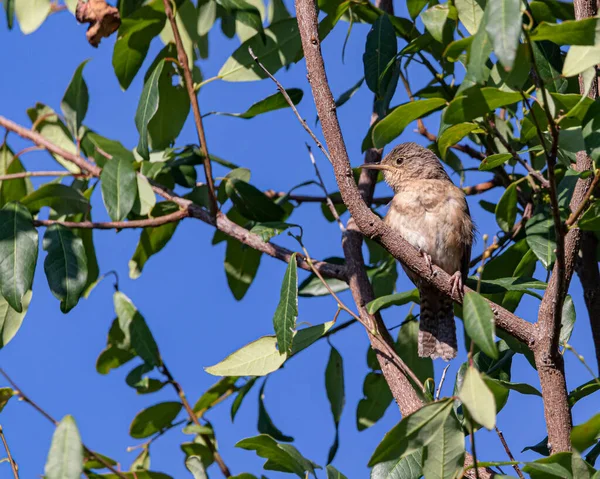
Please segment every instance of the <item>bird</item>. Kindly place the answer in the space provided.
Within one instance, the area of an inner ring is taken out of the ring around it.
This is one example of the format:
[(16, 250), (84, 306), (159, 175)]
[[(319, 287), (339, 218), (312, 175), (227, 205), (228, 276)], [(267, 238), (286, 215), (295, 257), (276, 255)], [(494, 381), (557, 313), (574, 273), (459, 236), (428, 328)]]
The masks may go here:
[[(420, 252), (431, 268), (432, 262), (451, 275), (452, 291), (462, 293), (467, 276), (475, 230), (464, 192), (453, 183), (437, 156), (434, 152), (415, 143), (401, 143), (393, 148), (380, 163), (363, 164), (362, 168), (382, 171), (386, 182), (393, 190), (394, 194), (384, 221)], [(457, 355), (456, 329), (454, 319), (453, 301), (403, 265), (406, 274), (417, 287), (420, 294), (420, 310), (418, 344), (418, 355), (422, 357), (441, 358), (448, 362)]]

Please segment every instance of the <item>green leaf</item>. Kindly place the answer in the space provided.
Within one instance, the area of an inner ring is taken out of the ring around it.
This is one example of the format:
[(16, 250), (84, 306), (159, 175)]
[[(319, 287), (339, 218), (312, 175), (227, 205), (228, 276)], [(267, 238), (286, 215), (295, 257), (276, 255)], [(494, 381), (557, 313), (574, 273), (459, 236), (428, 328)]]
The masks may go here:
[(145, 216), (149, 215), (156, 204), (156, 196), (147, 178), (138, 174), (137, 179), (137, 186), (138, 194), (131, 211), (138, 216)]
[[(597, 165), (600, 161), (600, 102), (595, 101), (589, 108), (582, 122), (582, 134), (586, 150), (588, 154)], [(581, 219), (579, 224), (581, 227)]]
[(407, 0), (407, 8), (411, 19), (415, 20), (416, 18), (422, 10), (427, 4), (429, 0)]
[(90, 209), (89, 201), (77, 190), (71, 187), (57, 183), (50, 183), (43, 185), (19, 201), (30, 211), (35, 214), (39, 212), (43, 207), (48, 207), (55, 211), (58, 215), (65, 215), (81, 213), (87, 213)]
[(419, 479), (423, 476), (422, 465), (422, 453), (420, 449), (412, 454), (399, 459), (393, 459), (389, 461), (379, 463), (374, 466), (371, 472), (370, 479)]
[(575, 45), (570, 47), (565, 58), (562, 73), (563, 76), (568, 78), (579, 74), (591, 67), (597, 65), (600, 61), (600, 46), (591, 46)]
[[(0, 206), (4, 206), (7, 202), (18, 201), (29, 193), (33, 191), (33, 186), (29, 178), (16, 179), (0, 181)], [(4, 175), (6, 174), (21, 173), (26, 172), (18, 157), (14, 157), (13, 153), (6, 143), (0, 145), (0, 174)]]
[(463, 24), (468, 32), (472, 35), (476, 33), (480, 23), (483, 19), (486, 0), (455, 0), (455, 6), (458, 11), (458, 15), (460, 20)]
[(230, 178), (225, 185), (225, 190), (227, 194), (243, 216), (249, 219), (261, 222), (276, 221), (281, 221), (286, 214), (282, 207), (275, 203), (260, 190), (246, 182), (235, 178)]
[[(51, 11), (51, 4), (49, 0), (15, 0), (14, 7), (13, 7), (22, 33), (26, 35), (34, 32), (39, 28)], [(4, 5), (7, 10), (7, 17), (9, 5)], [(12, 23), (10, 20), (9, 25)]]
[(532, 40), (537, 41), (548, 40), (558, 45), (587, 45), (592, 46), (596, 44), (596, 39), (600, 31), (597, 18), (584, 18), (584, 19), (573, 21), (565, 21), (558, 23), (541, 22), (529, 35)]
[[(16, 203), (9, 203), (0, 210), (0, 259), (0, 288), (3, 296), (14, 311), (18, 313), (24, 312), (23, 303), (24, 296), (31, 289), (37, 260), (38, 248), (38, 234), (33, 225), (33, 221), (29, 212), (23, 205)], [(7, 340), (1, 343), (6, 344)]]
[(337, 108), (342, 106), (350, 100), (359, 89), (362, 85), (366, 78), (362, 77), (359, 81), (347, 90), (340, 95), (335, 102)]
[[(150, 119), (147, 125), (147, 132), (152, 150), (163, 150), (173, 145), (181, 130), (188, 116), (190, 105), (189, 96), (183, 83), (183, 78), (174, 76), (179, 73), (172, 64), (161, 62), (156, 68), (160, 69), (156, 94), (158, 102), (158, 106), (154, 114), (150, 115), (153, 99), (147, 105), (150, 109), (145, 117)], [(153, 78), (154, 71), (150, 75), (149, 80)], [(138, 128), (141, 137), (143, 131)], [(175, 78), (180, 80), (174, 83)], [(136, 115), (136, 126), (137, 124), (137, 113)]]
[(516, 57), (522, 26), (521, 0), (502, 0), (500, 1), (490, 1), (487, 6), (488, 9), (486, 14), (491, 21), (486, 22), (486, 30), (493, 44), (494, 52), (506, 70), (511, 70)]
[(434, 378), (434, 373), (433, 362), (431, 358), (423, 358), (418, 355), (418, 347), (419, 325), (417, 321), (409, 320), (404, 322), (399, 331), (396, 346), (399, 356), (423, 383), (429, 378)]
[(229, 12), (235, 15), (236, 22), (238, 21), (260, 34), (264, 36), (264, 31), (263, 31), (261, 15), (257, 8), (244, 0), (217, 0), (217, 3), (225, 8)]
[(465, 439), (461, 424), (453, 414), (450, 414), (441, 429), (432, 442), (424, 449), (423, 458), (423, 472), (425, 477), (433, 479), (454, 479), (464, 466), (465, 444)]
[(461, 95), (454, 98), (450, 103), (443, 116), (444, 123), (451, 125), (469, 121), (480, 117), (489, 112), (501, 107), (510, 105), (522, 100), (521, 93), (504, 91), (491, 87), (474, 87), (463, 91)]
[(118, 158), (114, 158), (108, 161), (102, 171), (100, 176), (103, 201), (109, 215), (113, 221), (123, 221), (131, 211), (138, 195), (136, 173), (133, 164), (125, 159)]
[(12, 30), (14, 22), (14, 20), (15, 0), (5, 0), (3, 3), (6, 15), (8, 30)]
[(417, 288), (409, 291), (380, 297), (372, 301), (367, 304), (367, 310), (371, 315), (383, 309), (393, 306), (400, 306), (412, 302), (419, 303), (419, 293)]
[(169, 426), (175, 419), (181, 410), (183, 406), (180, 402), (163, 402), (147, 408), (141, 411), (136, 415), (131, 424), (129, 433), (133, 438), (142, 439), (150, 436)]
[(482, 351), (488, 356), (495, 359), (498, 359), (498, 351), (494, 342), (495, 328), (494, 315), (488, 303), (482, 296), (475, 292), (469, 292), (464, 295), (463, 310), (463, 316), (465, 328), (469, 336)]
[(22, 298), (22, 310), (20, 313), (14, 310), (3, 297), (0, 297), (0, 348), (6, 346), (16, 334), (20, 328), (31, 301), (32, 293), (30, 289)]
[(593, 470), (589, 465), (585, 464), (578, 454), (568, 452), (554, 454), (549, 457), (540, 459), (534, 462), (530, 462), (525, 465), (522, 470), (530, 475), (531, 479), (589, 479)]
[[(176, 9), (175, 20), (180, 36), (183, 48), (188, 58), (188, 64), (192, 73), (192, 80), (198, 82), (194, 70), (194, 60), (197, 55), (194, 47), (202, 48), (202, 41), (198, 36), (196, 31), (197, 27), (197, 11), (195, 5), (189, 0), (185, 0), (177, 2)], [(167, 22), (160, 33), (160, 39), (166, 45), (172, 45), (173, 53), (164, 56), (177, 58), (175, 40), (170, 22)]]
[(194, 412), (200, 417), (208, 410), (218, 403), (222, 398), (226, 397), (236, 390), (237, 388), (235, 384), (239, 378), (235, 376), (230, 377), (225, 377), (219, 380), (202, 395), (195, 404), (193, 408)]
[(113, 158), (122, 158), (132, 163), (136, 160), (132, 152), (124, 147), (120, 142), (103, 137), (92, 131), (87, 130), (81, 141), (81, 146), (86, 156), (93, 158), (100, 168), (104, 166), (108, 160), (106, 155)]
[(281, 354), (290, 354), (292, 349), (292, 342), (298, 314), (298, 289), (297, 272), (296, 253), (293, 253), (288, 264), (281, 286), (280, 299), (273, 318), (273, 324), (277, 339), (278, 348)]
[(48, 456), (44, 470), (45, 478), (50, 479), (79, 479), (83, 471), (83, 455), (84, 451), (79, 432), (72, 416), (66, 415), (57, 426), (54, 432)]
[(278, 444), (274, 439), (267, 435), (261, 435), (240, 440), (235, 446), (247, 450), (254, 450), (258, 456), (267, 459), (263, 469), (292, 473), (304, 479), (307, 472), (315, 476), (314, 469), (318, 467), (311, 461), (303, 457), (293, 446), (286, 444)]
[(186, 468), (190, 471), (195, 479), (208, 479), (204, 466), (200, 457), (196, 456), (191, 456), (186, 458), (185, 463)]
[(113, 297), (115, 311), (117, 315), (119, 326), (125, 337), (125, 342), (129, 341), (129, 345), (139, 357), (143, 359), (145, 363), (151, 366), (161, 366), (162, 362), (157, 345), (143, 317), (133, 304), (129, 298), (118, 290)]
[[(27, 109), (27, 113), (30, 119), (36, 126), (36, 131), (53, 144), (62, 148), (68, 152), (77, 155), (78, 151), (66, 126), (59, 118), (51, 108), (41, 103), (36, 103), (35, 107)], [(53, 158), (62, 166), (72, 173), (80, 173), (80, 169), (76, 165), (60, 156), (52, 154)]]
[[(171, 239), (179, 223), (180, 222), (172, 222), (155, 227), (147, 227), (143, 229), (135, 251), (129, 263), (129, 275), (131, 279), (137, 279), (141, 274), (143, 269), (150, 258), (161, 251)], [(156, 218), (173, 212), (177, 210), (178, 206), (173, 203), (167, 202), (161, 202), (152, 209), (152, 217)]]
[(540, 42), (533, 42), (531, 46), (534, 54), (533, 57), (538, 69), (540, 75), (548, 91), (562, 93), (568, 88), (568, 82), (561, 74), (563, 66), (562, 53), (560, 47), (552, 42), (546, 41)]
[(568, 396), (569, 404), (572, 407), (575, 403), (600, 389), (600, 380), (596, 379), (592, 379), (571, 391)]
[(479, 168), (480, 171), (489, 171), (493, 169), (503, 165), (507, 161), (513, 157), (510, 153), (501, 153), (499, 154), (495, 154), (487, 156), (484, 160), (480, 163)]
[(285, 442), (291, 442), (295, 439), (284, 434), (275, 426), (264, 405), (264, 391), (266, 384), (266, 380), (264, 380), (258, 395), (258, 421), (257, 428), (260, 433), (267, 435), (278, 441)]
[(363, 385), (363, 393), (364, 397), (359, 401), (356, 412), (357, 429), (361, 431), (374, 425), (377, 421), (381, 419), (394, 398), (393, 397), (385, 378), (382, 374), (374, 372), (369, 372), (366, 376)]
[[(251, 119), (258, 115), (289, 107), (288, 103), (281, 93), (277, 92), (253, 104), (244, 113), (236, 113), (214, 112), (214, 114), (234, 117), (246, 119)], [(301, 89), (291, 88), (287, 92), (294, 105), (297, 105), (303, 99), (303, 92)]]
[(449, 61), (454, 62), (458, 61), (462, 53), (469, 48), (474, 40), (474, 36), (470, 36), (468, 37), (459, 39), (449, 43), (443, 53), (443, 56), (447, 58)]
[(481, 85), (485, 84), (490, 74), (490, 70), (488, 66), (488, 61), (493, 49), (492, 43), (486, 30), (486, 18), (484, 18), (480, 24), (469, 48), (468, 53), (467, 72), (465, 78), (459, 88), (458, 93), (461, 93), (474, 83)]
[(433, 6), (421, 14), (421, 19), (427, 30), (436, 41), (443, 42), (443, 38), (444, 28), (450, 12), (450, 8), (449, 4), (439, 4)]
[(343, 360), (337, 349), (332, 346), (330, 352), (329, 358), (325, 373), (325, 382), (327, 395), (330, 405), (335, 427), (335, 437), (334, 442), (330, 449), (327, 461), (327, 463), (331, 463), (336, 455), (339, 443), (339, 424), (345, 401), (344, 373), (343, 372)]
[(549, 269), (554, 262), (556, 257), (555, 253), (556, 245), (554, 224), (552, 219), (547, 214), (542, 212), (535, 215), (527, 221), (525, 228), (527, 242), (536, 256), (541, 262), (545, 269)]
[(494, 396), (483, 380), (479, 372), (474, 367), (470, 366), (467, 370), (458, 396), (464, 406), (475, 421), (489, 430), (494, 428), (496, 421), (496, 405)]
[(261, 253), (232, 238), (227, 240), (227, 245), (224, 265), (229, 287), (235, 299), (239, 301), (244, 297), (255, 277), (260, 263)]
[(85, 66), (89, 60), (85, 60), (77, 68), (65, 93), (61, 102), (61, 107), (68, 127), (71, 133), (74, 137), (78, 137), (80, 128), (87, 112), (89, 98), (88, 89), (82, 73)]
[(165, 63), (163, 60), (155, 68), (144, 85), (136, 113), (135, 118), (136, 126), (140, 137), (137, 148), (137, 151), (143, 159), (149, 160), (149, 125), (156, 114), (159, 108), (160, 88), (159, 90), (161, 76)]
[(257, 377), (253, 377), (248, 379), (246, 383), (240, 388), (236, 397), (232, 403), (230, 415), (233, 423), (240, 407), (242, 403), (246, 396), (253, 386), (258, 379)]
[(136, 357), (133, 352), (110, 345), (101, 352), (96, 362), (96, 369), (99, 374), (108, 374), (113, 369), (115, 369), (125, 364)]
[(495, 383), (507, 389), (515, 391), (525, 395), (533, 395), (537, 396), (542, 397), (541, 392), (531, 385), (526, 383), (514, 383), (506, 381), (500, 379), (486, 378), (485, 381), (488, 385), (490, 381)]
[(217, 2), (214, 0), (202, 0), (198, 2), (197, 9), (198, 9), (197, 18), (197, 33), (199, 37), (207, 35), (213, 26), (217, 17)]
[(224, 360), (212, 366), (204, 368), (207, 373), (217, 376), (264, 376), (280, 368), (288, 356), (280, 354), (276, 346), (277, 340), (272, 336), (264, 336), (250, 343), (226, 357)]
[(78, 302), (80, 297), (86, 286), (87, 272), (87, 261), (82, 240), (71, 231), (63, 226), (55, 224), (47, 228), (43, 240), (43, 249), (48, 252), (44, 264), (44, 268), (50, 289), (54, 296), (61, 301), (60, 308), (63, 313), (69, 312)]
[(382, 14), (377, 18), (367, 36), (365, 51), (363, 55), (364, 73), (365, 79), (368, 87), (379, 98), (383, 96), (391, 79), (392, 70), (387, 67), (395, 57), (397, 52), (397, 40), (394, 28), (387, 14)]
[(120, 85), (124, 91), (128, 88), (139, 70), (148, 52), (151, 41), (162, 31), (166, 21), (163, 2), (159, 0), (155, 0), (137, 9), (127, 17), (122, 19), (113, 53), (112, 64)]
[(596, 414), (583, 424), (574, 426), (571, 432), (571, 441), (572, 445), (577, 451), (582, 452), (595, 443), (600, 436), (600, 414)]
[(479, 127), (473, 123), (462, 123), (457, 125), (454, 125), (446, 129), (439, 137), (437, 142), (440, 155), (442, 159), (446, 159), (446, 154), (449, 148), (456, 144), (470, 133)]
[(376, 449), (369, 461), (369, 466), (392, 459), (398, 460), (428, 445), (443, 426), (452, 409), (452, 399), (444, 400), (427, 404), (415, 412), (405, 417), (392, 429), (387, 433)]
[(296, 331), (293, 339), (291, 355), (294, 355), (306, 348), (312, 344), (332, 328), (335, 323), (333, 320), (328, 322), (305, 328)]
[(372, 132), (373, 144), (376, 148), (382, 148), (400, 135), (411, 122), (423, 117), (445, 105), (446, 101), (440, 98), (430, 98), (432, 99), (418, 100), (406, 103), (397, 107), (381, 121), (376, 124)]
[(576, 318), (576, 314), (574, 304), (571, 295), (566, 295), (563, 305), (561, 319), (561, 328), (559, 338), (559, 344), (567, 343), (570, 338), (575, 324)]
[(513, 181), (506, 189), (496, 206), (495, 214), (497, 223), (504, 232), (509, 233), (512, 229), (515, 223), (517, 214), (517, 202), (518, 198), (517, 191), (517, 183)]
[(277, 221), (278, 222), (270, 222), (258, 223), (254, 225), (250, 231), (252, 233), (259, 235), (264, 242), (268, 242), (272, 238), (282, 233), (291, 227), (296, 226), (296, 225), (286, 223)]
[(12, 397), (16, 395), (16, 393), (12, 388), (8, 387), (2, 387), (4, 388), (0, 388), (0, 412), (2, 411)]
[(348, 479), (348, 478), (334, 467), (331, 465), (327, 465), (326, 468), (327, 475), (327, 479)]

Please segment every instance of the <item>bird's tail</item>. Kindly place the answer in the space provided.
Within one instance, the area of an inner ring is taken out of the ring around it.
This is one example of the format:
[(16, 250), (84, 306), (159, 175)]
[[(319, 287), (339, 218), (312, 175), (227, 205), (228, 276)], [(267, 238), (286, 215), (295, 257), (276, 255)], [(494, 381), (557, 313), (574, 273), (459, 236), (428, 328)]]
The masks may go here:
[(453, 305), (452, 300), (435, 291), (431, 291), (427, 288), (421, 288), (421, 301), (420, 324), (418, 340), (418, 353), (420, 357), (430, 357), (433, 359), (440, 357), (446, 361), (453, 359), (457, 353), (457, 344)]

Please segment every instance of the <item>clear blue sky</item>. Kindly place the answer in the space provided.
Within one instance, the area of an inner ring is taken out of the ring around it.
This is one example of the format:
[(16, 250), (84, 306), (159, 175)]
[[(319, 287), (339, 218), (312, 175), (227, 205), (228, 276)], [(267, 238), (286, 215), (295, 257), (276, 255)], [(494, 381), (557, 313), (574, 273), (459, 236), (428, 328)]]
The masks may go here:
[[(227, 286), (223, 265), (224, 244), (212, 247), (213, 228), (192, 218), (183, 222), (164, 251), (150, 260), (139, 280), (129, 280), (127, 263), (135, 248), (140, 231), (94, 232), (101, 272), (118, 271), (121, 289), (142, 311), (158, 342), (163, 357), (193, 403), (216, 379), (202, 370), (241, 346), (272, 331), (272, 316), (276, 306), (285, 264), (264, 256), (256, 279), (242, 302), (235, 301)], [(141, 397), (123, 381), (131, 367), (124, 367), (105, 376), (95, 373), (95, 360), (104, 346), (113, 313), (111, 280), (104, 281), (66, 317), (60, 312), (58, 302), (50, 293), (43, 272), (43, 252), (36, 273), (32, 303), (20, 332), (0, 353), (0, 364), (33, 399), (58, 419), (69, 413), (75, 417), (86, 446), (120, 461), (126, 470), (136, 454), (125, 452), (127, 447), (139, 443), (128, 435), (129, 424), (137, 412), (153, 404), (178, 398), (170, 388)], [(36, 33), (24, 37), (17, 28), (8, 33), (4, 20), (0, 20), (0, 114), (24, 125), (31, 125), (25, 111), (39, 100), (58, 110), (62, 95), (76, 67), (86, 58), (92, 58), (84, 73), (90, 92), (90, 105), (85, 123), (106, 137), (118, 140), (131, 149), (139, 140), (133, 119), (142, 87), (143, 73), (163, 44), (156, 38), (144, 65), (128, 91), (122, 93), (110, 63), (115, 37), (103, 40), (99, 49), (92, 49), (85, 40), (85, 26), (79, 25), (68, 11), (52, 15)], [(304, 144), (309, 139), (289, 109), (248, 120), (214, 116), (205, 119), (210, 152), (251, 169), (253, 185), (283, 191), (314, 176)], [(309, 458), (323, 466), (335, 432), (324, 388), (324, 372), (330, 348), (323, 340), (269, 378), (265, 402), (274, 422), (283, 432), (296, 438), (294, 445)], [(356, 406), (362, 395), (368, 341), (362, 328), (356, 325), (331, 338), (343, 356), (346, 382), (346, 404), (341, 422), (341, 445), (334, 464), (351, 479), (368, 477), (367, 461), (379, 440), (400, 418), (394, 404), (376, 426), (359, 433), (356, 428)], [(0, 418), (23, 479), (41, 475), (54, 427), (30, 407), (13, 399)], [(233, 473), (250, 472), (259, 475), (263, 461), (252, 452), (232, 447), (240, 439), (257, 434), (257, 387), (246, 400), (233, 425), (229, 417), (229, 400), (206, 415), (215, 427), (222, 455)], [(546, 436), (540, 398), (512, 393), (508, 404), (499, 416), (499, 425), (518, 458), (535, 459), (537, 454), (518, 452)], [(363, 74), (362, 56), (368, 26), (355, 24), (342, 65), (340, 53), (348, 24), (340, 24), (325, 42), (324, 51), (331, 86), (336, 96), (354, 84)], [(201, 110), (240, 112), (256, 101), (276, 91), (271, 81), (244, 83), (211, 82), (200, 93)], [(305, 205), (295, 211), (291, 220), (304, 226), (306, 244), (314, 258), (342, 256), (339, 229), (323, 219), (318, 205)], [(372, 94), (365, 87), (338, 112), (353, 165), (362, 164), (360, 145), (369, 124)], [(151, 446), (152, 468), (177, 478), (188, 477), (179, 446), (186, 436), (174, 429)], [(572, 287), (578, 318), (571, 343), (595, 365), (588, 319), (577, 278)], [(217, 26), (210, 34), (210, 59), (199, 63), (206, 78), (214, 75), (240, 42), (224, 38)], [(286, 87), (300, 87), (306, 92), (298, 110), (312, 125), (315, 115), (303, 61), (276, 75)], [(330, 320), (337, 309), (331, 298), (301, 299), (299, 321), (315, 324)], [(477, 435), (479, 459), (502, 460), (507, 458), (495, 434), (480, 431)], [(477, 196), (468, 199), (480, 232), (492, 235), (498, 230), (492, 216), (480, 209)], [(539, 385), (536, 373), (522, 357), (514, 358), (512, 380)], [(581, 363), (567, 355), (568, 383), (571, 389), (591, 379)], [(57, 169), (46, 153), (29, 153), (22, 158), (28, 170)], [(574, 422), (582, 422), (598, 411), (589, 397), (574, 407)], [(386, 310), (384, 317), (390, 326), (398, 324), (407, 313), (407, 306)], [(319, 165), (331, 192), (336, 190), (333, 174), (327, 162), (317, 152)], [(190, 116), (177, 144), (193, 143), (198, 140)], [(524, 301), (518, 312), (532, 322), (537, 317), (537, 301)], [(93, 199), (95, 221), (106, 219), (98, 190)], [(428, 74), (417, 69), (410, 80), (420, 85), (429, 80)], [(400, 140), (425, 144), (409, 127)], [(463, 351), (450, 367), (449, 378), (453, 378), (465, 355)], [(8, 144), (17, 151), (28, 144), (11, 135)], [(484, 174), (468, 173), (466, 185), (486, 179)], [(402, 272), (396, 288), (401, 292), (411, 287)], [(11, 477), (8, 464), (0, 464), (0, 478)], [(294, 241), (282, 236), (275, 241), (295, 249)], [(392, 104), (408, 101), (401, 88)], [(432, 131), (437, 132), (437, 116), (426, 120)], [(396, 2), (397, 13), (406, 16), (404, 2)], [(492, 202), (498, 199), (499, 190), (484, 197)], [(378, 186), (378, 194), (390, 194), (386, 186)], [(444, 365), (436, 360), (437, 379)], [(453, 381), (446, 382), (445, 393), (450, 394)], [(221, 477), (219, 471), (211, 467), (211, 477)], [(473, 254), (481, 252), (480, 238)], [(538, 271), (537, 278), (545, 280), (545, 272)], [(267, 473), (270, 478), (285, 476), (277, 473)], [(216, 176), (226, 172), (216, 165)], [(351, 305), (351, 297), (346, 293), (342, 297)]]

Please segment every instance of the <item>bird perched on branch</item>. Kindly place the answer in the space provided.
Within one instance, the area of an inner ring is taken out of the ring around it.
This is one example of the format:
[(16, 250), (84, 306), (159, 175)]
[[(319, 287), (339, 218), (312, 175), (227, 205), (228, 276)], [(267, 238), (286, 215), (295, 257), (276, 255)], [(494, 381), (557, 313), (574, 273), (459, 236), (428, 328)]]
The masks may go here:
[[(463, 190), (454, 185), (437, 156), (431, 151), (414, 143), (404, 143), (395, 147), (381, 162), (362, 165), (363, 168), (382, 170), (386, 181), (395, 193), (384, 221), (395, 230), (422, 254), (430, 266), (432, 262), (452, 276), (452, 290), (462, 292), (463, 284), (467, 277), (474, 232), (474, 227)], [(420, 326), (418, 342), (418, 352), (421, 357), (441, 358), (448, 361), (457, 355), (457, 343), (452, 300), (405, 267), (405, 272), (420, 291)]]

